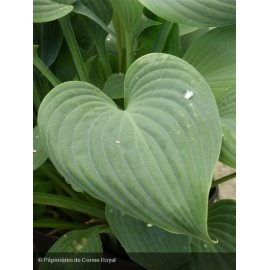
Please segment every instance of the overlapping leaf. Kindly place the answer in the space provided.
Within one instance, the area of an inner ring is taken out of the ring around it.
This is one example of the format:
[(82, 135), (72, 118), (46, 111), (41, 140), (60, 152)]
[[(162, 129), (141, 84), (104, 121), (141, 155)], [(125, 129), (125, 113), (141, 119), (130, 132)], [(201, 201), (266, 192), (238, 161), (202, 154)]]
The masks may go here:
[(194, 41), (184, 56), (184, 59), (193, 65), (204, 77), (210, 86), (217, 101), (220, 113), (222, 123), (223, 135), (223, 140), (220, 160), (231, 167), (236, 167), (235, 139), (236, 141), (235, 130), (235, 104), (236, 70), (236, 58), (235, 54), (236, 50), (235, 38), (235, 26), (228, 26), (226, 27), (217, 28), (210, 31)]
[(50, 158), (60, 173), (71, 182), (85, 191), (125, 213), (173, 232), (184, 233), (210, 241), (207, 231), (207, 223), (208, 195), (211, 184), (213, 172), (219, 155), (221, 143), (221, 127), (217, 107), (212, 93), (204, 79), (194, 68), (184, 61), (171, 55), (155, 53), (142, 57), (132, 64), (125, 77), (125, 110), (119, 110), (113, 101), (93, 85), (82, 82), (68, 82), (55, 87), (45, 98), (40, 106), (38, 122), (42, 138)]
[(35, 170), (39, 167), (46, 161), (48, 157), (43, 145), (40, 139), (38, 127), (36, 125), (33, 130), (33, 170)]
[(60, 4), (50, 0), (34, 0), (33, 4), (33, 22), (36, 23), (40, 23), (52, 21), (60, 18), (65, 16), (70, 13), (73, 9), (73, 6), (69, 4)]
[(215, 28), (194, 41), (184, 56), (185, 60), (193, 65), (205, 78), (212, 90), (217, 101), (227, 91), (231, 89), (235, 89), (236, 83), (236, 31), (235, 26), (227, 26), (225, 27)]
[(224, 94), (218, 102), (218, 106), (220, 114), (223, 134), (222, 135), (222, 146), (219, 160), (224, 163), (234, 168), (236, 167), (236, 94), (235, 89), (231, 89)]
[(154, 13), (161, 17), (174, 22), (185, 24), (198, 27), (209, 26), (223, 26), (228, 25), (235, 24), (236, 19), (236, 15), (235, 11), (236, 7), (236, 0), (207, 0), (209, 1), (200, 0), (139, 0), (141, 3)]
[(159, 270), (174, 269), (187, 262), (190, 256), (190, 247), (189, 238), (187, 235), (179, 234), (173, 234), (166, 231), (151, 224), (147, 224), (139, 220), (124, 214), (108, 205), (106, 207), (106, 216), (111, 229), (114, 234), (120, 242), (131, 259), (142, 265), (147, 269)]
[[(88, 269), (98, 270), (101, 266), (100, 259), (103, 251), (102, 244), (100, 239), (99, 234), (106, 231), (106, 225), (100, 225), (84, 230), (74, 230), (64, 235), (50, 248), (41, 265), (40, 270), (58, 270)], [(88, 261), (84, 261), (81, 259), (86, 257), (87, 255), (87, 259), (97, 259), (100, 260), (92, 263)], [(49, 259), (54, 260), (58, 259), (58, 262), (51, 263)], [(80, 259), (80, 262), (74, 259)], [(61, 261), (61, 258), (65, 260)]]
[(189, 270), (214, 270), (219, 269), (223, 270), (232, 269), (236, 269), (236, 260), (235, 256), (236, 248), (236, 205), (235, 201), (231, 200), (221, 200), (216, 203), (210, 207), (209, 212), (208, 223), (209, 233), (212, 238), (218, 240), (218, 244), (212, 244), (206, 243), (197, 239), (191, 239), (191, 247), (192, 253), (191, 258), (187, 265), (179, 269), (184, 270), (188, 269)]
[(124, 78), (125, 78), (123, 74), (114, 74), (110, 77), (109, 77), (105, 84), (103, 91), (106, 95), (107, 95), (112, 99), (119, 99), (124, 98)]
[(55, 60), (59, 52), (62, 43), (63, 37), (63, 35), (60, 27), (57, 21), (53, 21), (45, 23), (35, 24), (34, 25), (34, 38), (33, 43), (39, 45), (39, 55), (41, 60), (48, 66), (50, 66)]

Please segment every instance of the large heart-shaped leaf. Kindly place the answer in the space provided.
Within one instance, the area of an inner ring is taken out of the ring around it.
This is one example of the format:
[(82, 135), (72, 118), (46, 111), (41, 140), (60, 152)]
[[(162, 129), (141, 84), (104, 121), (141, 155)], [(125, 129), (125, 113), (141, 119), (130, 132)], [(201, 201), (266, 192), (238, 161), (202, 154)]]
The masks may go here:
[(185, 24), (198, 27), (209, 26), (222, 26), (226, 25), (235, 24), (236, 19), (236, 15), (235, 11), (236, 7), (236, 0), (224, 0), (220, 1), (214, 0), (206, 0), (208, 1), (200, 0), (139, 0), (141, 3), (154, 13), (161, 17), (174, 22)]
[(158, 226), (175, 233), (184, 233), (210, 241), (207, 230), (208, 195), (215, 166), (219, 155), (221, 143), (221, 126), (216, 102), (208, 85), (201, 75), (187, 62), (171, 55), (156, 53), (143, 56), (132, 64), (125, 76), (125, 110), (120, 110), (111, 99), (93, 85), (82, 82), (68, 82), (55, 87), (45, 98), (40, 106), (38, 123), (42, 140), (46, 146), (49, 157), (61, 174), (72, 183), (119, 210), (144, 221)]
[(106, 205), (106, 216), (111, 229), (114, 234), (120, 242), (131, 259), (148, 269), (159, 270), (174, 269), (186, 263), (190, 256), (190, 247), (189, 238), (187, 235), (179, 234), (173, 234), (151, 224), (147, 224), (139, 220), (129, 216), (119, 211), (108, 205)]

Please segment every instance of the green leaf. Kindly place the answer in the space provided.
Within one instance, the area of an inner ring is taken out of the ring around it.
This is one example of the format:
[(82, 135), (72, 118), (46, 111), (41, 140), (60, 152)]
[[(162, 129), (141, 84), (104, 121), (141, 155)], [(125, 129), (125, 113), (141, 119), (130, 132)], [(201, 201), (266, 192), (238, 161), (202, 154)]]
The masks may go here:
[(40, 23), (52, 21), (60, 18), (65, 16), (70, 13), (73, 9), (73, 5), (59, 4), (53, 1), (47, 0), (34, 0), (33, 5), (33, 22), (36, 23)]
[[(101, 27), (108, 33), (114, 36), (115, 36), (115, 33), (108, 27), (106, 23), (110, 21), (112, 13), (111, 12), (111, 8), (109, 2), (106, 0), (101, 1), (97, 2), (86, 0), (88, 1), (82, 0), (81, 1), (77, 1), (74, 6), (74, 12), (85, 16), (96, 23)], [(101, 18), (96, 15), (96, 14), (100, 14), (102, 16)], [(92, 9), (94, 10), (92, 12), (91, 8)], [(107, 16), (109, 20), (106, 18)]]
[(236, 20), (236, 0), (221, 0), (223, 1), (211, 0), (206, 1), (198, 0), (172, 0), (168, 1), (164, 0), (138, 0), (151, 11), (161, 17), (174, 22), (188, 25), (197, 27), (210, 26), (223, 26), (228, 25), (235, 24)]
[[(75, 269), (86, 270), (90, 269), (93, 270), (97, 270), (101, 268), (100, 258), (102, 254), (103, 250), (102, 245), (99, 234), (106, 231), (107, 225), (100, 225), (84, 230), (74, 230), (63, 235), (50, 249), (43, 260), (43, 263), (41, 263), (40, 270), (66, 270), (70, 269), (71, 270)], [(57, 262), (51, 263), (48, 258), (55, 259), (63, 258), (71, 261), (65, 263), (61, 262)], [(95, 262), (86, 262), (81, 259), (86, 257), (87, 259), (94, 258), (99, 260)], [(76, 258), (80, 258), (81, 262), (75, 261)]]
[(188, 63), (174, 56), (160, 53), (154, 53), (142, 57), (132, 64), (125, 77), (125, 110), (119, 110), (114, 102), (100, 90), (90, 84), (82, 82), (68, 82), (55, 87), (44, 99), (39, 109), (38, 123), (42, 140), (46, 146), (50, 159), (61, 174), (86, 192), (127, 214), (175, 233), (184, 233), (210, 241), (207, 230), (208, 195), (221, 144), (221, 126), (216, 102), (208, 85), (201, 75)]
[(141, 20), (143, 13), (143, 6), (137, 1), (139, 0), (124, 0), (126, 1), (118, 0), (109, 0), (113, 8), (114, 12), (116, 12), (117, 13), (124, 28), (126, 33), (129, 33), (133, 35), (136, 31), (138, 27), (141, 22)]
[(220, 269), (222, 270), (235, 269), (236, 265), (235, 255), (236, 249), (236, 205), (235, 201), (231, 200), (221, 200), (211, 206), (209, 210), (208, 224), (209, 232), (210, 236), (214, 239), (218, 240), (218, 244), (211, 244), (192, 238), (191, 243), (192, 255), (190, 261), (181, 269), (186, 270), (186, 269), (191, 270), (213, 270)]
[(34, 24), (34, 44), (40, 45), (39, 46), (39, 56), (42, 61), (48, 66), (52, 65), (54, 62), (60, 50), (63, 38), (63, 35), (60, 27), (58, 21), (53, 21), (45, 23)]
[(83, 15), (80, 19), (82, 24), (86, 27), (91, 35), (93, 40), (94, 40), (96, 49), (106, 78), (108, 78), (112, 73), (110, 64), (105, 47), (105, 39), (108, 34), (108, 32), (114, 34), (107, 26), (112, 18), (112, 8), (108, 0), (99, 0), (98, 2), (95, 0), (82, 0), (76, 3), (75, 8), (76, 12)]
[(179, 29), (177, 24), (173, 24), (167, 39), (164, 47), (163, 52), (166, 53), (180, 57), (181, 55), (181, 46), (179, 36)]
[(42, 143), (40, 139), (38, 127), (36, 125), (33, 130), (33, 170), (35, 170), (39, 167), (47, 160), (48, 156)]
[(110, 76), (106, 82), (104, 87), (103, 92), (107, 95), (112, 99), (119, 99), (124, 98), (124, 80), (125, 76), (122, 74), (114, 74)]
[(184, 56), (184, 59), (196, 68), (205, 78), (212, 90), (217, 101), (227, 91), (231, 89), (235, 89), (236, 83), (236, 44), (236, 31), (235, 26), (225, 26), (227, 27), (216, 28), (208, 32), (193, 42)]
[(114, 234), (120, 242), (131, 259), (148, 269), (158, 270), (173, 269), (188, 262), (189, 257), (190, 247), (189, 238), (187, 235), (177, 234), (173, 234), (166, 231), (151, 224), (147, 224), (139, 220), (120, 212), (108, 205), (106, 205), (106, 216), (111, 229)]
[(33, 202), (36, 204), (48, 205), (65, 208), (87, 214), (91, 216), (97, 217), (103, 220), (105, 220), (105, 215), (104, 211), (105, 210), (100, 207), (94, 206), (90, 203), (89, 202), (74, 198), (67, 197), (58, 195), (39, 192), (34, 192), (33, 198)]
[(193, 65), (205, 78), (212, 90), (218, 104), (222, 124), (223, 134), (222, 148), (219, 160), (232, 167), (236, 168), (236, 136), (235, 111), (236, 97), (235, 93), (236, 81), (236, 63), (235, 26), (228, 26), (211, 30), (197, 39), (193, 42), (184, 56), (184, 59)]
[[(35, 219), (33, 222), (33, 227), (38, 228), (52, 228), (71, 229), (80, 229), (89, 228), (89, 225), (88, 225), (81, 223), (76, 223), (68, 221), (58, 219), (42, 217), (42, 218)], [(34, 205), (34, 208), (40, 206), (44, 207), (44, 205)]]
[(235, 89), (232, 89), (226, 92), (225, 92), (223, 96), (219, 99), (218, 106), (219, 110), (221, 119), (223, 135), (222, 140), (222, 146), (220, 155), (219, 160), (229, 166), (236, 168), (236, 94)]
[(34, 220), (39, 218), (44, 214), (46, 210), (46, 206), (44, 205), (33, 205), (33, 216)]
[(89, 54), (93, 48), (94, 47), (94, 43), (92, 35), (88, 28), (89, 27), (85, 25), (82, 19), (82, 16), (75, 14), (69, 19), (71, 20), (72, 28), (74, 32), (78, 45), (86, 54)]
[(33, 45), (33, 63), (36, 68), (42, 73), (53, 86), (60, 84), (60, 82), (58, 79), (52, 72), (47, 65), (45, 65), (41, 59), (39, 57), (37, 51), (38, 47), (37, 45)]
[(39, 169), (33, 172), (34, 179), (33, 180), (33, 191), (36, 192), (41, 192), (48, 193), (53, 192), (53, 185), (52, 181), (48, 179), (47, 175), (39, 168)]
[(56, 59), (54, 67), (56, 76), (62, 81), (64, 82), (67, 81), (72, 81), (77, 73), (76, 67), (72, 58), (72, 56), (69, 49), (66, 41), (64, 40), (62, 43), (62, 45), (59, 53)]
[[(143, 13), (143, 6), (136, 0), (128, 0), (124, 1), (120, 0), (109, 0), (112, 6), (114, 11), (114, 21), (113, 19), (115, 29), (117, 33), (118, 45), (121, 51), (124, 47), (126, 51), (126, 65), (125, 70), (129, 67), (133, 61), (134, 55), (134, 51), (136, 48), (136, 40), (143, 30), (150, 26), (157, 25), (160, 23), (147, 18)], [(120, 58), (122, 57), (120, 52)], [(123, 70), (121, 66), (120, 70)]]
[[(194, 28), (196, 29), (186, 34), (181, 34), (181, 27), (180, 29), (180, 38), (182, 51), (182, 55), (184, 55), (194, 41), (200, 37), (204, 34), (210, 31), (211, 28)], [(184, 31), (186, 30), (184, 29), (183, 29)]]

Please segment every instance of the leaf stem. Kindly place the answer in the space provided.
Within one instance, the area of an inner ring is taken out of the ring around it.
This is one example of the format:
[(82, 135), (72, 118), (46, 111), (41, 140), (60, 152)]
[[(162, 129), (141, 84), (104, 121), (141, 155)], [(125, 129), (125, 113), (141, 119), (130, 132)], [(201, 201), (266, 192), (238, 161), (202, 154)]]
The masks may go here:
[(133, 63), (134, 59), (133, 48), (132, 50), (133, 35), (129, 33), (125, 32), (125, 39), (126, 55), (126, 70), (128, 70), (129, 66)]
[(36, 68), (47, 78), (54, 87), (61, 83), (59, 80), (52, 72), (43, 62), (38, 56), (37, 51), (34, 45), (33, 56), (33, 63)]
[(212, 188), (229, 180), (236, 177), (236, 173), (232, 173), (232, 174), (226, 176), (212, 182), (211, 188)]
[(61, 27), (71, 53), (73, 58), (74, 63), (78, 72), (79, 76), (81, 80), (86, 82), (90, 82), (84, 63), (83, 59), (80, 52), (75, 36), (73, 31), (69, 17), (69, 15), (62, 17), (59, 21)]
[(85, 224), (80, 223), (76, 223), (67, 221), (59, 220), (51, 218), (40, 218), (33, 221), (33, 227), (38, 228), (53, 228), (72, 229), (82, 229), (89, 228), (89, 226)]
[(58, 195), (45, 193), (35, 192), (33, 194), (33, 203), (36, 204), (48, 205), (56, 207), (64, 208), (77, 211), (92, 216), (96, 217), (103, 220), (106, 220), (105, 213), (104, 209), (93, 207), (92, 204), (88, 203), (88, 202), (73, 198)]
[(168, 22), (170, 21), (165, 20), (162, 24), (157, 36), (156, 40), (153, 47), (152, 52), (162, 52), (166, 42), (168, 36), (173, 25), (173, 22)]
[(105, 43), (97, 42), (96, 44), (96, 48), (98, 53), (99, 59), (103, 68), (104, 74), (106, 79), (107, 79), (112, 75), (112, 71), (110, 63), (108, 57), (105, 47)]

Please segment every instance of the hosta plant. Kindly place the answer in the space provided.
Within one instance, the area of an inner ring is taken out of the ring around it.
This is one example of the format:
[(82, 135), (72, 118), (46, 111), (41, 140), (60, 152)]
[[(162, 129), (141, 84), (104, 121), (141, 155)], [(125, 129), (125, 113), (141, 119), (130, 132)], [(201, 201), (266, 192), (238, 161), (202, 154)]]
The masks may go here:
[[(34, 73), (34, 132), (34, 226), (50, 228), (61, 236), (48, 252), (47, 257), (60, 253), (74, 259), (83, 254), (102, 254), (104, 242), (116, 253), (119, 248), (124, 249), (131, 259), (147, 269), (235, 269), (235, 200), (221, 200), (208, 207), (208, 196), (211, 188), (235, 176), (235, 174), (213, 181), (213, 175), (218, 161), (235, 168), (235, 1), (137, 0), (33, 0), (34, 42), (33, 51)], [(65, 264), (41, 264), (41, 269), (74, 269), (72, 262)], [(81, 269), (101, 269), (100, 260), (90, 266), (82, 263)]]

